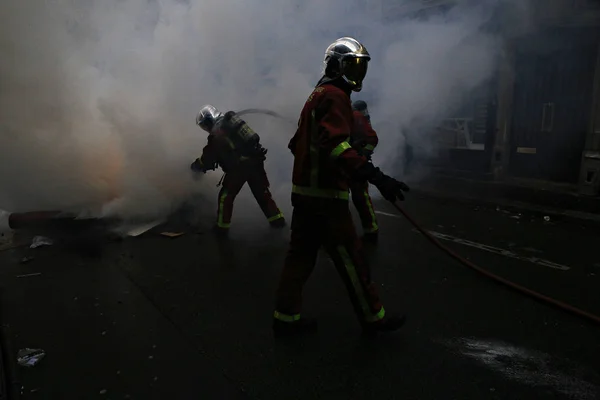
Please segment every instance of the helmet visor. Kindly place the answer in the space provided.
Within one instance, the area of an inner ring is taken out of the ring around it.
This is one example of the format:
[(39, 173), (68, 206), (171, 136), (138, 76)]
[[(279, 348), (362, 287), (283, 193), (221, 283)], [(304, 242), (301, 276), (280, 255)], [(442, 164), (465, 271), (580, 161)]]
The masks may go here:
[(365, 77), (367, 72), (369, 58), (348, 57), (342, 61), (342, 71), (346, 79), (357, 85), (361, 84)]
[(203, 118), (198, 124), (198, 126), (202, 129), (206, 131), (210, 131), (212, 128), (212, 119), (208, 118)]

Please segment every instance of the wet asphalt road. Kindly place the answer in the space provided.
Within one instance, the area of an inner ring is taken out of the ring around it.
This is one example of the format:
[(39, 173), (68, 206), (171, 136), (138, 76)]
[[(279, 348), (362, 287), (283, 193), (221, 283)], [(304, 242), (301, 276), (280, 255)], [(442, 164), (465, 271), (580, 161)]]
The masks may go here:
[[(363, 340), (343, 286), (330, 262), (323, 256), (305, 290), (305, 314), (319, 318), (319, 334), (298, 340), (275, 341), (270, 330), (274, 294), (290, 231), (271, 231), (246, 195), (236, 205), (237, 211), (230, 240), (220, 243), (208, 230), (210, 220), (199, 230), (171, 239), (157, 233), (181, 228), (170, 225), (136, 238), (106, 243), (98, 256), (81, 255), (59, 245), (37, 249), (19, 248), (0, 252), (0, 303), (4, 352), (9, 366), (8, 384), (24, 398), (57, 399), (246, 399), (600, 399), (600, 327), (510, 291), (461, 266), (433, 247), (387, 204), (377, 203), (382, 234), (379, 246), (370, 253), (375, 279), (380, 285), (387, 312), (406, 312), (410, 318), (402, 333), (372, 341)], [(414, 195), (405, 207), (428, 229), (444, 238), (443, 242), (472, 261), (506, 278), (600, 315), (600, 229), (575, 224), (437, 200)], [(23, 347), (43, 348), (47, 355), (35, 368), (16, 367), (16, 351)], [(19, 263), (24, 256), (36, 257), (26, 264)]]

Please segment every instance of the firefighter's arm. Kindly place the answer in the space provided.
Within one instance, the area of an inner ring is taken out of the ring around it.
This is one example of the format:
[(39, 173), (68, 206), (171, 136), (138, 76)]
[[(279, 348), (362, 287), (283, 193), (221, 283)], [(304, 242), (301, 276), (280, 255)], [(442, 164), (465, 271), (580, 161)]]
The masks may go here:
[(378, 137), (376, 131), (372, 128), (371, 124), (367, 120), (365, 128), (366, 130), (365, 144), (364, 148), (369, 156), (373, 154), (374, 150), (378, 144)]
[(346, 173), (351, 176), (354, 174), (357, 169), (367, 162), (366, 158), (362, 156), (351, 146), (349, 142), (351, 130), (353, 126), (353, 118), (351, 106), (347, 98), (334, 92), (325, 96), (315, 110), (315, 120), (318, 121), (318, 138), (321, 149), (328, 153), (333, 161)]
[(368, 181), (376, 186), (387, 200), (392, 201), (405, 199), (402, 192), (409, 190), (408, 186), (385, 174), (365, 157), (360, 155), (348, 142), (352, 121), (352, 112), (350, 104), (343, 98), (332, 97), (327, 105), (326, 111), (319, 123), (319, 137), (321, 147), (328, 151), (332, 160), (336, 163), (353, 179), (364, 181)]
[(208, 143), (203, 149), (202, 155), (194, 161), (191, 165), (191, 170), (198, 172), (205, 172), (208, 170), (212, 170), (216, 169), (217, 159), (217, 153), (214, 142), (212, 141), (212, 137), (209, 136)]

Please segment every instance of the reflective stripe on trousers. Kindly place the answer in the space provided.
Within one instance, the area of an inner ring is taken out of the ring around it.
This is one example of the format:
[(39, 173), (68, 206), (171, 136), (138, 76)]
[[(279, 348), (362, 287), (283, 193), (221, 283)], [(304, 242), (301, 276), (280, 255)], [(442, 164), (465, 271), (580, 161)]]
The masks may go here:
[[(370, 227), (364, 227), (365, 232), (368, 233), (373, 233), (378, 231), (379, 229), (376, 218), (371, 199), (367, 189), (365, 189), (363, 193), (364, 199), (368, 210), (370, 215), (370, 223), (371, 221)], [(362, 215), (360, 216), (364, 218)]]
[(283, 212), (282, 214), (280, 211), (280, 213), (268, 218), (268, 222), (272, 222), (282, 218), (284, 218)]
[(221, 195), (219, 199), (218, 212), (218, 216), (217, 223), (218, 227), (228, 229), (226, 228), (230, 228), (230, 223), (225, 223), (224, 220), (224, 210), (225, 202), (228, 193), (227, 190), (223, 189)]
[(283, 322), (294, 322), (300, 320), (300, 314), (290, 315), (284, 314), (277, 311), (275, 311), (273, 316), (274, 318)]
[(337, 249), (346, 269), (346, 272), (352, 284), (356, 296), (359, 302), (366, 322), (375, 322), (384, 318), (385, 314), (385, 311), (383, 307), (375, 314), (372, 312), (368, 301), (367, 300), (363, 287), (357, 274), (356, 268), (352, 262), (351, 258), (344, 246), (338, 246)]

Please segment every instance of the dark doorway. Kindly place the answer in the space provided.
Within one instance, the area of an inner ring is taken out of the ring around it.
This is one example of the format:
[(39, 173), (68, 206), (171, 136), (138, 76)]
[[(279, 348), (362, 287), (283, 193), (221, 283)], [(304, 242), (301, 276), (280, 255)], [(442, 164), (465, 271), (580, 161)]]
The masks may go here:
[(597, 46), (595, 33), (587, 30), (560, 29), (523, 40), (518, 47), (516, 57), (516, 75), (511, 136), (510, 174), (514, 176), (563, 182), (577, 182), (586, 135), (589, 126)]

